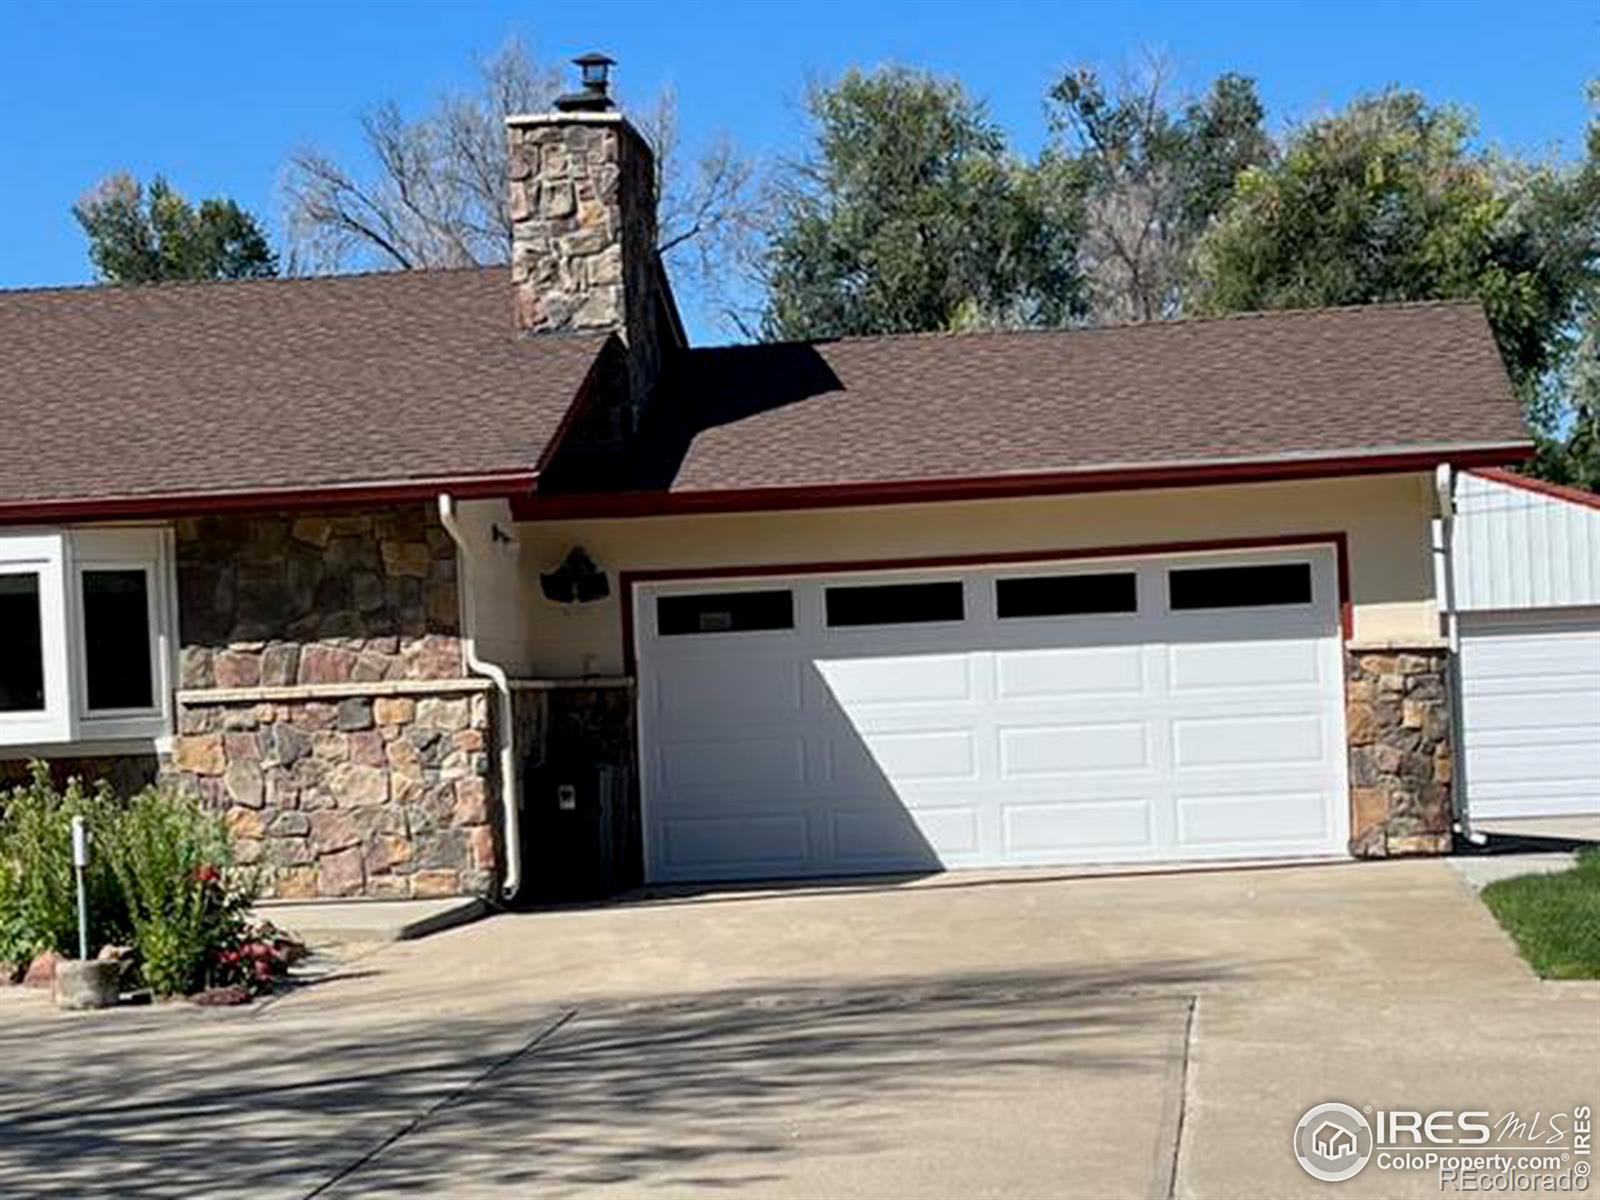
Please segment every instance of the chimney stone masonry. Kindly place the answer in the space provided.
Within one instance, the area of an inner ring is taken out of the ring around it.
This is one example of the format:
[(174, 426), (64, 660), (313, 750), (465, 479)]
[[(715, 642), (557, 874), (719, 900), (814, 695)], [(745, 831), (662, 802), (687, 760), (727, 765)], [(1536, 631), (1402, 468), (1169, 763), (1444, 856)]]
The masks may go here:
[(659, 375), (663, 329), (661, 288), (666, 286), (656, 252), (657, 229), (654, 158), (647, 141), (611, 104), (602, 84), (574, 97), (562, 97), (555, 112), (508, 117), (513, 278), (517, 327), (526, 334), (615, 331), (627, 348), (632, 425), (649, 402)]

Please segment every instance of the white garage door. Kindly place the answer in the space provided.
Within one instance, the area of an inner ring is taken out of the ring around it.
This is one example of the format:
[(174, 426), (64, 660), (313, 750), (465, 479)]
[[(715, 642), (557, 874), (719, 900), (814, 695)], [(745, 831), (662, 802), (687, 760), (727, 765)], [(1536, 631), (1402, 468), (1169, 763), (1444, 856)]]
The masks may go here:
[(1344, 854), (1347, 824), (1339, 606), (1331, 548), (1294, 551), (638, 586), (635, 592), (647, 871), (657, 881), (790, 877), (963, 867)]
[(1532, 611), (1514, 615), (1462, 614), (1461, 655), (1466, 782), (1470, 815), (1477, 819), (1600, 813), (1600, 609), (1589, 608), (1541, 614)]

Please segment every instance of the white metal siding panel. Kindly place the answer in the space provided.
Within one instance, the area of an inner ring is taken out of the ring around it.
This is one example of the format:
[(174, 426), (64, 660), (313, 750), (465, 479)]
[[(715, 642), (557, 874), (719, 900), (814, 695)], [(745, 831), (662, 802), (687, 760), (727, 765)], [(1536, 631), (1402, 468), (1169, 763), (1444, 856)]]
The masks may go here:
[[(1348, 834), (1341, 646), (1333, 555), (1325, 547), (1236, 555), (753, 581), (648, 585), (638, 589), (641, 760), (648, 874), (652, 880), (696, 880), (1014, 865), (1343, 855)], [(1311, 605), (1174, 612), (1167, 607), (1166, 573), (1172, 566), (1310, 561), (1314, 596)], [(994, 610), (996, 578), (1109, 569), (1135, 572), (1138, 613), (1000, 620)], [(826, 626), (824, 591), (831, 584), (961, 580), (966, 614), (962, 621), (851, 628)], [(796, 623), (792, 630), (660, 636), (654, 603), (661, 594), (791, 589)]]
[(1462, 620), (1461, 663), (1466, 754), (1465, 779), (1470, 814), (1476, 819), (1600, 813), (1600, 607), (1555, 613), (1467, 614)]
[(1600, 605), (1600, 510), (1465, 472), (1457, 478), (1455, 532), (1456, 606), (1461, 612), (1557, 608)]

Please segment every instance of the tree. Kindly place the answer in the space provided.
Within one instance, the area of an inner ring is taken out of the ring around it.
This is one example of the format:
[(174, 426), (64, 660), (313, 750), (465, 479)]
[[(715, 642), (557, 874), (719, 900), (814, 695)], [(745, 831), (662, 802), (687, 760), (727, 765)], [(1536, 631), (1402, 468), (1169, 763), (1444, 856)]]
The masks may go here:
[(1552, 436), (1560, 426), (1561, 389), (1551, 383), (1574, 359), (1574, 331), (1594, 286), (1597, 242), (1594, 217), (1571, 170), (1514, 162), (1471, 148), (1472, 123), (1458, 108), (1432, 106), (1414, 92), (1391, 91), (1357, 100), (1346, 110), (1293, 131), (1274, 162), (1245, 169), (1228, 204), (1199, 247), (1200, 305), (1211, 312), (1471, 297), (1483, 301), (1504, 358), (1538, 428)]
[[(446, 95), (430, 111), (408, 120), (393, 101), (380, 104), (361, 117), (362, 133), (374, 170), (357, 171), (310, 147), (293, 154), (283, 184), (294, 268), (327, 272), (352, 268), (415, 269), (496, 264), (509, 261), (511, 242), (505, 116), (549, 109), (561, 88), (560, 74), (540, 65), (514, 40), (479, 66), (480, 80), (475, 92)], [(669, 90), (635, 120), (655, 150), (660, 214), (659, 245), (673, 267), (698, 279), (714, 275), (729, 241), (745, 234), (754, 202), (756, 168), (723, 138), (690, 167), (684, 165), (677, 136), (675, 95)]]
[(869, 73), (853, 69), (832, 86), (812, 89), (807, 106), (814, 125), (815, 148), (809, 160), (790, 164), (777, 185), (774, 225), (759, 268), (765, 296), (760, 328), (765, 337), (782, 339), (943, 330), (984, 325), (1055, 324), (1082, 310), (1081, 287), (1074, 264), (1076, 213), (1056, 207), (1033, 170), (1008, 152), (1002, 132), (957, 82), (902, 68), (888, 68)]
[(74, 206), (73, 213), (89, 239), (89, 255), (101, 279), (113, 283), (144, 283), (168, 280), (236, 279), (275, 276), (279, 262), (257, 220), (230, 199), (206, 199), (197, 209), (158, 175), (146, 190), (132, 175), (121, 173), (108, 177)]
[(1204, 97), (1178, 108), (1169, 100), (1170, 74), (1162, 60), (1152, 59), (1109, 92), (1094, 70), (1083, 68), (1065, 74), (1047, 95), (1047, 108), (1055, 139), (1044, 158), (1044, 170), (1063, 193), (1084, 209), (1084, 229), (1080, 255), (1097, 321), (1145, 321), (1179, 316), (1185, 308), (1193, 246), (1232, 193), (1235, 179), (1246, 169), (1271, 163), (1274, 148), (1264, 128), (1264, 111), (1252, 80), (1231, 73), (1218, 78)]
[(1587, 253), (1587, 265), (1576, 302), (1574, 319), (1559, 338), (1559, 365), (1543, 381), (1542, 409), (1553, 432), (1542, 438), (1533, 473), (1547, 479), (1600, 492), (1600, 79), (1590, 84), (1589, 94), (1593, 111), (1587, 133), (1587, 158), (1569, 177), (1538, 192), (1536, 209), (1545, 225), (1568, 232)]

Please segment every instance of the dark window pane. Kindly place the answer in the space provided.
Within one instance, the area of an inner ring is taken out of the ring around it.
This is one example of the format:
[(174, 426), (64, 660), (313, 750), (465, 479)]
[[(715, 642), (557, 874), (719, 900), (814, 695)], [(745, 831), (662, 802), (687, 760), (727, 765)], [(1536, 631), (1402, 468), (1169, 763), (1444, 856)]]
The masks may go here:
[(0, 574), (0, 712), (36, 712), (45, 709), (40, 592), (40, 580), (38, 574)]
[(999, 579), (996, 583), (997, 614), (1001, 619), (1068, 615), (1131, 613), (1137, 611), (1136, 578), (1132, 572)]
[(961, 620), (964, 616), (963, 584), (959, 581), (899, 584), (826, 588), (827, 623), (831, 626), (883, 625)]
[(775, 590), (661, 597), (657, 601), (658, 632), (661, 636), (791, 629), (794, 625), (792, 592)]
[(150, 639), (146, 572), (140, 570), (85, 570), (82, 574), (82, 590), (88, 710), (147, 709), (153, 706), (153, 692), (150, 668)]
[(1174, 610), (1210, 609), (1278, 605), (1309, 604), (1312, 599), (1311, 566), (1305, 563), (1183, 569), (1169, 571), (1170, 606)]

